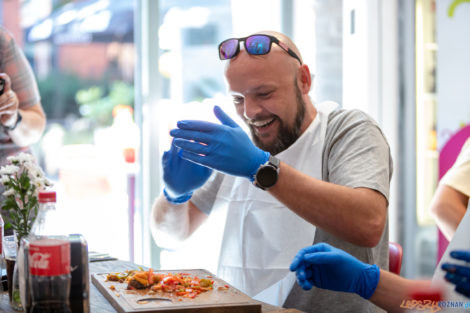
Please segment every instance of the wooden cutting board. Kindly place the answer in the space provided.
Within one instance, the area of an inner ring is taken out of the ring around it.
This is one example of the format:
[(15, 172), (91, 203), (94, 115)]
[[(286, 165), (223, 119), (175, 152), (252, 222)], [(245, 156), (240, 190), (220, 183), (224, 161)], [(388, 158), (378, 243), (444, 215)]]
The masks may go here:
[[(200, 312), (215, 313), (236, 313), (240, 312), (257, 313), (261, 312), (261, 305), (259, 301), (254, 300), (215, 276), (206, 270), (198, 269), (188, 270), (154, 271), (156, 273), (179, 273), (183, 272), (201, 278), (206, 278), (209, 276), (214, 282), (214, 289), (200, 294), (193, 299), (174, 296), (169, 298), (173, 301), (150, 301), (146, 303), (137, 302), (138, 299), (160, 296), (162, 294), (151, 295), (147, 295), (148, 290), (127, 290), (127, 284), (118, 282), (106, 281), (106, 277), (107, 273), (92, 274), (92, 282), (117, 311), (121, 313), (138, 313), (159, 312), (168, 311), (174, 313)], [(230, 287), (226, 290), (218, 290), (218, 287), (222, 287), (227, 285)], [(110, 286), (114, 286), (114, 291)]]

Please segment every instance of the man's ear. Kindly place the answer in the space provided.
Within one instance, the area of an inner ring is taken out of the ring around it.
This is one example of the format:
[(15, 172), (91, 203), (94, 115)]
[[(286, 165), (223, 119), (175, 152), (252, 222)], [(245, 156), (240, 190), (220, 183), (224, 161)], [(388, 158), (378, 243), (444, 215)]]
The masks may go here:
[(308, 65), (304, 64), (302, 64), (302, 65), (298, 70), (298, 79), (299, 87), (302, 93), (305, 94), (309, 93), (312, 83), (312, 79)]

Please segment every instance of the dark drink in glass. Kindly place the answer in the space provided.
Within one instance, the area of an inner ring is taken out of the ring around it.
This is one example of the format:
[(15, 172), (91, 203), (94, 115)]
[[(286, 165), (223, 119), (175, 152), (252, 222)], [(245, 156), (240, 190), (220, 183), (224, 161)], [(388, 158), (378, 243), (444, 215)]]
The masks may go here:
[(12, 297), (12, 291), (13, 287), (12, 285), (14, 268), (16, 261), (15, 259), (11, 259), (7, 257), (5, 259), (7, 274), (7, 279), (8, 289), (9, 299), (11, 303)]

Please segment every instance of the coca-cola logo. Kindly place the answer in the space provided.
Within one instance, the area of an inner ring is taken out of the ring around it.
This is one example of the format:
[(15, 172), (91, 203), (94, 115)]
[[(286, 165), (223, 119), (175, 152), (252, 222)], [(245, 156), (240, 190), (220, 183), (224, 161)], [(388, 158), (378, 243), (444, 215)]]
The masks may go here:
[(29, 265), (33, 268), (42, 269), (48, 269), (49, 267), (49, 259), (51, 255), (52, 254), (46, 253), (34, 252), (36, 253), (31, 254), (31, 260), (30, 258), (31, 265)]
[(31, 275), (48, 276), (55, 276), (70, 273), (70, 243), (64, 240), (48, 239), (42, 239), (31, 243), (29, 253), (29, 267)]

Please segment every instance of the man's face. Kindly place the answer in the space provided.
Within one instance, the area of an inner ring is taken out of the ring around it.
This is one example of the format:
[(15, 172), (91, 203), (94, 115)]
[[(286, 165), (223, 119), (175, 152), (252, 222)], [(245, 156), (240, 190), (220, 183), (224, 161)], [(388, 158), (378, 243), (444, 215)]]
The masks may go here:
[(270, 53), (269, 57), (258, 57), (248, 56), (243, 50), (238, 57), (232, 60), (226, 71), (226, 76), (238, 115), (246, 122), (250, 129), (254, 143), (260, 148), (274, 155), (286, 149), (296, 141), (301, 136), (305, 113), (305, 103), (297, 85), (295, 72), (290, 65), (286, 64), (285, 55)]

